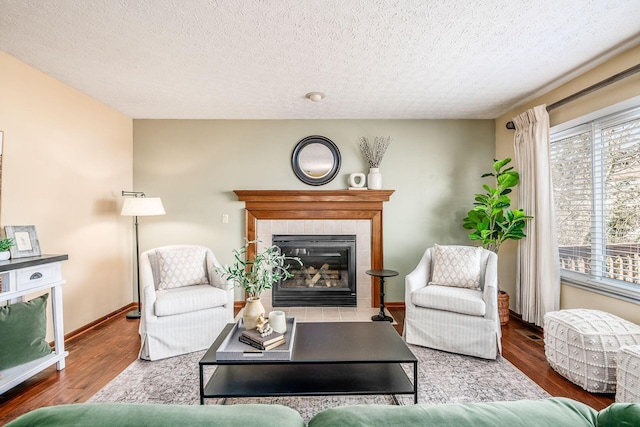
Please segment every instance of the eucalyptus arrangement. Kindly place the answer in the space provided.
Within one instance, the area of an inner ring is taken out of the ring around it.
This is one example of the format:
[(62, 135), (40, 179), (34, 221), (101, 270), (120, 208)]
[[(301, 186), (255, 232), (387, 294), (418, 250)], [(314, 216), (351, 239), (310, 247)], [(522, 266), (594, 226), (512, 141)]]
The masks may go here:
[(359, 137), (359, 146), (370, 168), (379, 168), (380, 164), (391, 141), (391, 137), (375, 137), (373, 144), (370, 143), (367, 137)]
[(259, 299), (262, 293), (266, 290), (271, 289), (275, 282), (292, 277), (292, 275), (289, 271), (291, 261), (295, 261), (302, 265), (301, 260), (297, 257), (290, 257), (283, 254), (277, 246), (273, 245), (261, 251), (256, 251), (255, 256), (251, 259), (247, 259), (248, 250), (251, 245), (256, 245), (261, 241), (253, 240), (246, 243), (239, 249), (233, 251), (235, 261), (231, 266), (225, 265), (219, 272), (225, 279), (230, 279), (237, 285), (242, 286), (250, 299)]
[(277, 246), (273, 245), (261, 251), (256, 250), (255, 255), (252, 259), (248, 259), (248, 251), (251, 245), (257, 245), (260, 240), (247, 241), (240, 249), (233, 250), (235, 262), (230, 266), (226, 265), (217, 271), (224, 277), (233, 281), (235, 285), (239, 285), (243, 287), (248, 296), (243, 312), (243, 320), (245, 329), (252, 329), (256, 327), (260, 318), (264, 319), (265, 309), (261, 302), (260, 297), (265, 290), (271, 289), (275, 282), (292, 277), (289, 268), (292, 261), (302, 264), (300, 258), (285, 256)]

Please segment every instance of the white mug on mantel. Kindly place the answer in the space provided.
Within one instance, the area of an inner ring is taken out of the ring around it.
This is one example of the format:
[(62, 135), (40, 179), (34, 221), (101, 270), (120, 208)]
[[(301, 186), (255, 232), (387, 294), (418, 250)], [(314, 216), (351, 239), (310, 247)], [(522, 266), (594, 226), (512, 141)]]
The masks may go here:
[(272, 329), (277, 333), (284, 334), (287, 330), (285, 312), (278, 310), (269, 312), (269, 323)]

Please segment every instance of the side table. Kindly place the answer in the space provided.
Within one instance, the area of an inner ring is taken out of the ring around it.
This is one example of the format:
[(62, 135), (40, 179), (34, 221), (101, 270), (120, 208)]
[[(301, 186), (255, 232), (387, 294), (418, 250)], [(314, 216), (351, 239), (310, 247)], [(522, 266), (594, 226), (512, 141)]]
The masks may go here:
[(380, 312), (376, 315), (372, 316), (371, 321), (387, 321), (392, 322), (393, 318), (389, 316), (385, 315), (384, 308), (385, 310), (384, 299), (384, 279), (387, 277), (391, 277), (396, 276), (399, 274), (397, 271), (385, 269), (380, 270), (367, 270), (366, 273), (371, 276), (379, 278), (380, 286)]

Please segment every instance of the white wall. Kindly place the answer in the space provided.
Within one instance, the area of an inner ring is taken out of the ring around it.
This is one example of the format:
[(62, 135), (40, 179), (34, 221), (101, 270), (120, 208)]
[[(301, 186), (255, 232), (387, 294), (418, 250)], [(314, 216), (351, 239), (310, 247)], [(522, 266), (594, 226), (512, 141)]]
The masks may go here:
[[(414, 268), (426, 248), (436, 243), (469, 243), (461, 222), (473, 203), (474, 193), (481, 190), (480, 174), (490, 170), (494, 153), (494, 122), (489, 120), (249, 120), (134, 120), (134, 182), (136, 190), (162, 197), (167, 212), (166, 216), (141, 218), (141, 250), (167, 244), (194, 243), (210, 246), (222, 262), (230, 262), (232, 249), (241, 246), (244, 236), (244, 204), (237, 201), (233, 189), (347, 189), (349, 173), (368, 171), (357, 144), (358, 137), (392, 136), (392, 141), (382, 162), (383, 188), (396, 190), (384, 207), (384, 243), (385, 267), (398, 270), (400, 275), (387, 281), (387, 301), (404, 301), (404, 276)], [(321, 187), (307, 186), (296, 178), (291, 168), (291, 153), (297, 142), (308, 135), (323, 135), (333, 140), (341, 151), (342, 165), (339, 175), (333, 182)], [(221, 224), (221, 214), (229, 214), (229, 224)]]
[(125, 116), (4, 53), (0, 52), (0, 130), (4, 131), (1, 219), (1, 225), (35, 225), (43, 254), (69, 254), (69, 260), (62, 263), (63, 274), (68, 282), (63, 288), (65, 333), (71, 332), (133, 301), (131, 229), (129, 219), (119, 216), (120, 191), (132, 187), (132, 120)]

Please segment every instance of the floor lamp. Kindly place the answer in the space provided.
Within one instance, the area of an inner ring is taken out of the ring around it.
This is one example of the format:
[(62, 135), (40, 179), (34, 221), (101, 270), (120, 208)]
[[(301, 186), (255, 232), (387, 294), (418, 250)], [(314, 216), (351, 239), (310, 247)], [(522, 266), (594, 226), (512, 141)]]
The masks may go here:
[(136, 255), (137, 289), (138, 308), (127, 313), (126, 317), (130, 319), (137, 319), (141, 317), (142, 304), (140, 294), (139, 242), (138, 235), (138, 216), (144, 216), (163, 215), (166, 213), (160, 198), (147, 198), (144, 192), (122, 191), (122, 196), (126, 197), (121, 212), (121, 216), (133, 216), (135, 219), (135, 233)]

